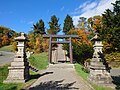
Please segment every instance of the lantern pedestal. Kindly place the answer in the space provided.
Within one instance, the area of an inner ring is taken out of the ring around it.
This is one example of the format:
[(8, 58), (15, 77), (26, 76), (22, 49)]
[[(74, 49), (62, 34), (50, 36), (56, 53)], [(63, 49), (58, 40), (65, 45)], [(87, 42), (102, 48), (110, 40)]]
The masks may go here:
[(24, 33), (21, 33), (21, 36), (14, 39), (17, 41), (18, 41), (18, 45), (17, 46), (18, 50), (16, 54), (13, 62), (11, 62), (11, 66), (7, 68), (9, 69), (9, 71), (7, 79), (3, 82), (6, 83), (22, 83), (26, 82), (29, 78), (29, 63), (27, 62), (26, 55), (26, 51), (25, 53), (26, 48), (25, 48), (27, 40), (25, 36), (24, 37)]
[(110, 67), (108, 67), (108, 63), (107, 65), (105, 58), (104, 60), (104, 56), (102, 52), (102, 47), (103, 47), (102, 43), (98, 38), (97, 33), (93, 38), (92, 40), (94, 40), (94, 45), (93, 46), (94, 50), (93, 57), (90, 63), (90, 73), (88, 79), (92, 82), (98, 85), (102, 85), (105, 86), (103, 85), (108, 86), (106, 85), (113, 87), (115, 86), (112, 84), (112, 79), (110, 73)]

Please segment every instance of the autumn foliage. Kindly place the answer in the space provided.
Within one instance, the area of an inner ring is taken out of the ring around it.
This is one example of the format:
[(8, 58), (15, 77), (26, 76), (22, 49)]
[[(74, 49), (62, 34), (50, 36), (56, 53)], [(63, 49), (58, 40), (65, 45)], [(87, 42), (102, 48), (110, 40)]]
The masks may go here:
[[(93, 48), (92, 50), (92, 44), (88, 38), (89, 33), (88, 33), (84, 30), (82, 30), (78, 28), (73, 28), (75, 29), (72, 29), (67, 33), (73, 35), (78, 35), (79, 37), (79, 39), (72, 39), (73, 53), (73, 57), (75, 61), (79, 63), (84, 64), (85, 60), (92, 57)], [(64, 49), (66, 49), (69, 53), (69, 45), (65, 44), (67, 45), (64, 45)]]
[(71, 34), (77, 34), (78, 35), (80, 39), (73, 39), (73, 42), (78, 44), (79, 45), (84, 44), (82, 43), (89, 45), (91, 45), (90, 39), (89, 41), (88, 38), (89, 33), (88, 33), (83, 30), (76, 28), (73, 30), (73, 29), (68, 32)]

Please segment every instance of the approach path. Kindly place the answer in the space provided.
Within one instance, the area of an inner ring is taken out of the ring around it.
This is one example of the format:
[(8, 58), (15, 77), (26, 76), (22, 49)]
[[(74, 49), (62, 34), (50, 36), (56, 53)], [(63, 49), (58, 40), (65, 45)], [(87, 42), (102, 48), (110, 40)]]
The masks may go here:
[(0, 65), (7, 64), (14, 60), (14, 55), (16, 55), (12, 52), (10, 52), (0, 51), (1, 54), (2, 52), (2, 56), (0, 56)]
[(62, 61), (66, 61), (65, 52), (62, 48), (63, 45), (62, 44), (58, 44), (58, 51), (57, 49), (58, 53), (57, 57), (58, 55), (57, 60), (58, 62)]
[(93, 90), (90, 85), (86, 82), (80, 77), (76, 74), (74, 67), (74, 65), (72, 64), (61, 63), (57, 64), (53, 64), (55, 65), (51, 64), (49, 65), (48, 69), (47, 69), (41, 73), (41, 75), (37, 81), (30, 86), (29, 90)]

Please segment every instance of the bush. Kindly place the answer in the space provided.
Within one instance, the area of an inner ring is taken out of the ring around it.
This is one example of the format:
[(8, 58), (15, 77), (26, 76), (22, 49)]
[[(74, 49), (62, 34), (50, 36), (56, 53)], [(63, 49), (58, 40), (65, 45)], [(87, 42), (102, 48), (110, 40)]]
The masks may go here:
[[(85, 44), (77, 45), (79, 44), (73, 43), (73, 60), (74, 58), (75, 62), (80, 63), (84, 65), (84, 61), (89, 58), (91, 58), (93, 53), (93, 49), (92, 46)], [(66, 49), (68, 52), (68, 57), (69, 55), (69, 46), (70, 45), (66, 44), (64, 46), (63, 44), (63, 49)]]

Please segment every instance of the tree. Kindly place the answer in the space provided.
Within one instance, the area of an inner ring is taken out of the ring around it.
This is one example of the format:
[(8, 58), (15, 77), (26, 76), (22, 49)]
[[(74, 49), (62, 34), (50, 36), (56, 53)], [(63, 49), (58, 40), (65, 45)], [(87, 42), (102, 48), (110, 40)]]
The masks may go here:
[(85, 26), (87, 22), (85, 17), (80, 17), (78, 23), (78, 28), (82, 30), (85, 30)]
[(94, 32), (94, 34), (97, 30), (101, 29), (102, 23), (102, 16), (98, 16), (100, 15), (88, 18), (88, 22), (87, 20), (88, 24), (88, 26), (87, 26), (89, 31)]
[(9, 45), (10, 42), (8, 37), (7, 36), (3, 36), (2, 39), (2, 46)]
[(45, 34), (45, 27), (44, 23), (42, 19), (40, 19), (39, 22), (38, 22), (34, 25), (33, 23), (33, 27), (34, 33), (35, 35), (39, 34), (43, 35), (41, 34)]
[[(83, 64), (84, 64), (85, 60), (92, 57), (92, 55), (93, 51), (91, 42), (88, 40), (87, 35), (83, 30), (76, 28), (73, 29), (75, 30), (71, 30), (67, 33), (69, 34), (69, 33), (78, 35), (80, 39), (79, 40), (77, 39), (72, 39), (73, 53), (73, 59), (77, 61), (76, 62)], [(68, 44), (63, 46), (65, 50), (66, 49), (69, 53), (69, 45)]]
[(111, 51), (120, 51), (120, 38), (119, 40), (120, 36), (120, 18), (119, 20), (120, 16), (120, 0), (118, 0), (114, 3), (116, 4), (112, 4), (113, 6), (113, 11), (112, 11), (108, 9), (103, 13), (105, 14), (102, 14), (103, 18), (102, 20), (103, 26), (102, 24), (102, 29), (100, 29), (100, 35), (101, 39), (105, 41), (110, 44), (111, 44), (112, 48)]
[(49, 29), (47, 30), (48, 34), (53, 35), (57, 34), (60, 30), (60, 24), (58, 24), (59, 18), (58, 18), (54, 15), (52, 16), (51, 17), (51, 21), (47, 24), (49, 24)]
[(95, 16), (88, 18), (87, 23), (87, 29), (89, 33), (88, 38), (90, 39), (94, 36), (97, 31), (98, 33), (102, 26), (102, 16), (96, 15), (98, 16)]
[(4, 26), (0, 26), (0, 47), (6, 45), (12, 44), (13, 40), (14, 40), (14, 36), (16, 36), (16, 32), (13, 30), (11, 30), (11, 29)]
[(67, 15), (64, 21), (63, 31), (66, 35), (72, 28), (74, 28), (73, 22), (72, 18), (68, 15)]

